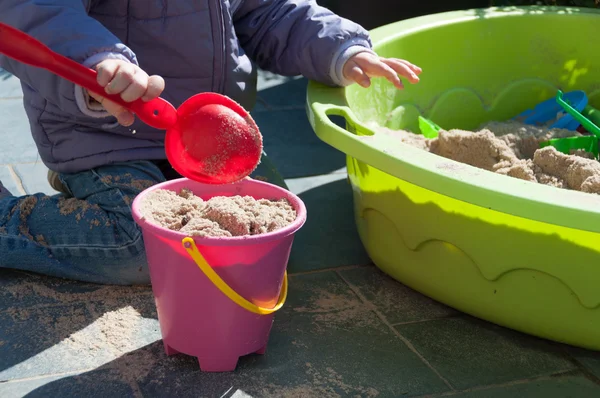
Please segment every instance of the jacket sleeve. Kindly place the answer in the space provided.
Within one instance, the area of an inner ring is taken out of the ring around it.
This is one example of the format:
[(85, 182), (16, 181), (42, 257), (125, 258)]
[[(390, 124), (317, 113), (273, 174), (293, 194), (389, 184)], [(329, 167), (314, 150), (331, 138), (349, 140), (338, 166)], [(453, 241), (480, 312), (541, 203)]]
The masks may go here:
[(371, 51), (371, 42), (367, 31), (359, 25), (341, 17), (320, 6), (313, 0), (241, 0), (233, 15), (236, 33), (243, 49), (260, 67), (271, 72), (289, 76), (301, 74), (310, 79), (329, 85), (345, 85), (349, 83), (342, 74), (343, 65), (351, 56), (363, 51)]
[[(102, 60), (109, 58), (117, 58), (137, 63), (134, 53), (100, 23), (87, 15), (92, 0), (0, 0), (0, 21), (21, 30), (37, 39), (54, 51), (88, 67), (93, 67)], [(95, 117), (103, 117), (107, 115), (104, 111), (91, 105), (86, 93), (79, 87), (45, 70), (20, 63), (0, 54), (0, 66), (13, 74), (34, 90), (47, 101), (52, 103), (65, 112), (77, 116), (84, 114)]]

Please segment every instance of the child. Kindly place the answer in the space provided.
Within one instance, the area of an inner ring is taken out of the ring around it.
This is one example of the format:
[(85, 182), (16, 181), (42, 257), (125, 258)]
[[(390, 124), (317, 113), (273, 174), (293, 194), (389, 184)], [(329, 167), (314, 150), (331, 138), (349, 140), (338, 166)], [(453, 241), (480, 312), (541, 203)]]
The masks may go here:
[[(415, 84), (421, 70), (407, 61), (379, 58), (372, 50), (367, 32), (357, 24), (337, 16), (309, 0), (3, 0), (0, 4), (0, 21), (25, 31), (57, 52), (98, 71), (98, 81), (109, 94), (120, 94), (125, 101), (148, 100), (162, 95), (176, 107), (195, 93), (212, 91), (227, 95), (249, 110), (253, 107), (256, 94), (256, 65), (271, 72), (286, 75), (301, 75), (325, 84), (343, 86), (355, 82), (367, 88), (372, 77), (384, 77), (401, 89), (399, 74)], [(14, 197), (0, 184), (0, 266), (90, 282), (112, 284), (148, 284), (149, 278), (141, 233), (132, 218), (130, 206), (135, 196), (149, 186), (178, 176), (165, 160), (163, 132), (145, 125), (123, 108), (44, 70), (30, 67), (0, 56), (0, 66), (21, 79), (25, 107), (40, 156), (48, 168), (51, 185), (65, 194), (54, 196), (40, 194)], [(258, 174), (265, 174), (264, 168), (273, 169), (264, 156)]]

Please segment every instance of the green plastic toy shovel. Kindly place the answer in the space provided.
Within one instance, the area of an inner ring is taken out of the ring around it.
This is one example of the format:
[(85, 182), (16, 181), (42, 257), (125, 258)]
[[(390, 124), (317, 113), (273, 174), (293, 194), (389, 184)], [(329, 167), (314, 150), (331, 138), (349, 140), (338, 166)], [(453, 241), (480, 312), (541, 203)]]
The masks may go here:
[(437, 138), (439, 131), (443, 129), (432, 121), (421, 116), (418, 117), (419, 123), (419, 128), (422, 135), (429, 139)]
[(594, 108), (589, 105), (588, 105), (582, 110), (581, 114), (592, 122), (595, 126), (600, 126), (600, 110)]
[(590, 120), (570, 105), (570, 104), (563, 100), (563, 94), (561, 90), (558, 90), (556, 98), (557, 103), (568, 113), (575, 119), (588, 131), (600, 139), (600, 128), (597, 126)]
[(572, 151), (577, 150), (584, 150), (593, 154), (596, 159), (599, 155), (598, 142), (598, 137), (591, 135), (587, 136), (583, 136), (569, 137), (549, 140), (540, 143), (540, 148), (548, 146), (552, 146), (560, 152), (567, 154), (571, 154)]
[[(575, 119), (588, 131), (594, 135), (551, 139), (540, 143), (540, 148), (545, 147), (550, 145), (556, 148), (560, 152), (570, 155), (573, 150), (584, 150), (593, 154), (596, 159), (599, 155), (598, 142), (600, 135), (600, 128), (584, 115), (572, 107), (569, 103), (564, 100), (562, 91), (558, 90), (556, 98), (557, 103), (568, 113)], [(588, 115), (592, 116), (596, 110), (590, 107), (586, 107), (584, 111)]]

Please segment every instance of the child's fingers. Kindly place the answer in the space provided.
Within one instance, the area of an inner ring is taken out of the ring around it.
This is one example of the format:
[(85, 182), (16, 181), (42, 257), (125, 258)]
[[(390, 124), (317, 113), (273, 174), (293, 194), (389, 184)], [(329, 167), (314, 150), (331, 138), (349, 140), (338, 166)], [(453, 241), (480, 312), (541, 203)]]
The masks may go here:
[(121, 106), (101, 96), (91, 92), (88, 92), (90, 96), (98, 101), (104, 108), (107, 112), (117, 118), (118, 123), (124, 126), (128, 126), (132, 125), (135, 119), (132, 113)]
[(121, 93), (131, 84), (135, 81), (136, 68), (135, 65), (127, 63), (120, 63), (112, 79), (105, 87), (105, 91), (109, 94), (117, 94)]
[(408, 61), (403, 59), (391, 58), (390, 59), (401, 63), (406, 65), (414, 72), (418, 75), (419, 74), (422, 72), (422, 69), (418, 66)]
[(96, 69), (97, 73), (97, 81), (100, 86), (106, 87), (113, 78), (116, 72), (119, 67), (119, 63), (115, 62), (102, 62), (97, 65)]
[(105, 99), (102, 103), (103, 106), (109, 113), (117, 118), (118, 123), (124, 126), (129, 126), (133, 124), (135, 120), (133, 113), (132, 113), (121, 106), (109, 100)]
[(127, 102), (131, 102), (136, 100), (142, 97), (146, 92), (148, 85), (149, 76), (145, 72), (141, 70), (137, 70), (133, 76), (132, 80), (128, 86), (121, 92), (121, 98)]
[(130, 112), (123, 109), (123, 110), (118, 113), (119, 114), (113, 115), (116, 117), (119, 124), (126, 127), (132, 126), (135, 120), (135, 116)]
[(135, 65), (121, 60), (110, 59), (102, 62), (96, 66), (98, 84), (105, 88), (106, 94), (121, 94), (122, 99), (127, 102), (133, 102), (141, 97), (145, 102), (158, 97), (164, 89), (165, 83), (163, 78), (155, 75), (151, 76)]
[(357, 83), (364, 88), (368, 88), (370, 85), (370, 79), (358, 65), (352, 61), (348, 61), (352, 63), (347, 66), (345, 74), (346, 78), (353, 81)]
[(396, 73), (408, 79), (413, 84), (418, 82), (419, 78), (415, 69), (413, 68), (418, 68), (411, 64), (409, 64), (397, 59), (382, 59), (381, 61), (385, 64), (392, 68)]
[(142, 100), (149, 101), (160, 96), (165, 87), (165, 83), (162, 77), (157, 75), (153, 75), (148, 78), (148, 86), (145, 94), (143, 95)]
[(393, 83), (395, 87), (399, 89), (403, 89), (403, 84), (398, 75), (396, 71), (386, 64), (379, 59), (374, 57), (370, 57), (362, 60), (360, 65), (363, 70), (371, 77), (383, 77)]

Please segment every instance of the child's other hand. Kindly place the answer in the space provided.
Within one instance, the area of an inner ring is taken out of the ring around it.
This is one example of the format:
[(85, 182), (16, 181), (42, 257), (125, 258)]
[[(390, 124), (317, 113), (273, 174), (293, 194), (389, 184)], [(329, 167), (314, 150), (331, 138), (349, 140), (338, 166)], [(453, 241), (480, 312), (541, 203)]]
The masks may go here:
[(372, 77), (384, 77), (392, 83), (399, 89), (403, 89), (403, 84), (399, 77), (402, 76), (406, 78), (413, 84), (419, 81), (418, 75), (422, 72), (421, 68), (404, 60), (392, 58), (383, 58), (369, 52), (361, 52), (350, 58), (343, 67), (344, 76), (348, 79), (353, 81), (366, 88), (370, 86)]
[[(107, 94), (119, 94), (124, 101), (128, 102), (132, 102), (140, 98), (144, 101), (148, 101), (158, 97), (164, 89), (165, 85), (163, 78), (156, 75), (150, 76), (139, 67), (131, 63), (122, 60), (110, 59), (101, 62), (96, 66), (97, 74), (97, 81), (105, 90)], [(134, 115), (123, 107), (96, 94), (88, 92), (90, 96), (100, 103), (105, 108), (107, 112), (116, 117), (119, 123), (124, 126), (129, 126), (133, 124), (134, 120)]]

